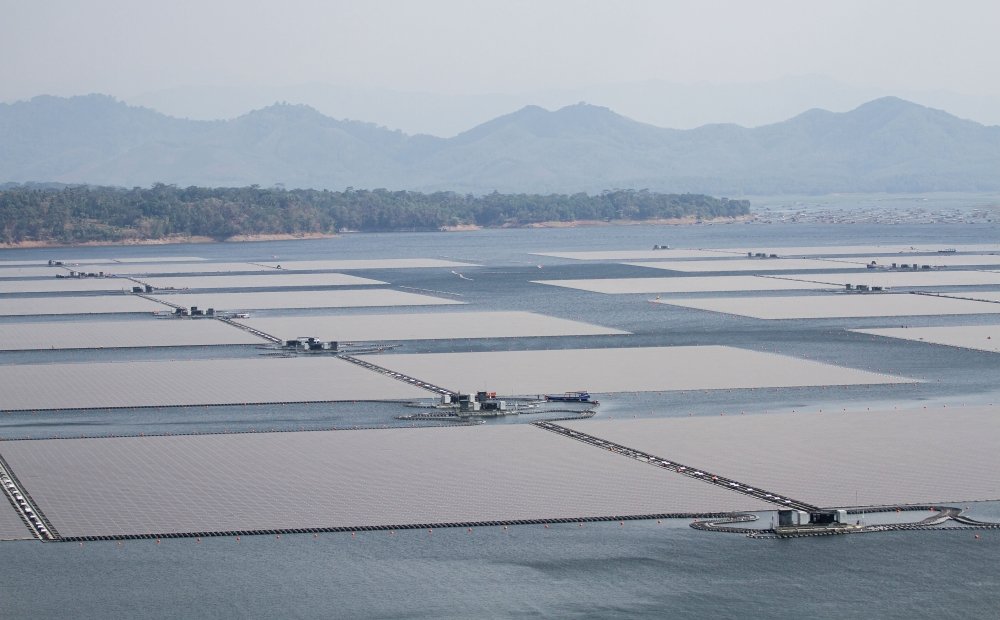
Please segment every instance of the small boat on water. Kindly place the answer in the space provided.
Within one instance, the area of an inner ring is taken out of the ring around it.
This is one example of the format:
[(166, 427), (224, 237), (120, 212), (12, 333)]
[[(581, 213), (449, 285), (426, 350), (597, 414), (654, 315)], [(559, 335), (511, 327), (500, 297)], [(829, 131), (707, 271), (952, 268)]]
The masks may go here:
[(593, 402), (591, 399), (591, 395), (586, 391), (573, 391), (560, 394), (553, 394), (545, 395), (544, 397), (546, 401), (555, 402), (575, 402), (586, 403)]

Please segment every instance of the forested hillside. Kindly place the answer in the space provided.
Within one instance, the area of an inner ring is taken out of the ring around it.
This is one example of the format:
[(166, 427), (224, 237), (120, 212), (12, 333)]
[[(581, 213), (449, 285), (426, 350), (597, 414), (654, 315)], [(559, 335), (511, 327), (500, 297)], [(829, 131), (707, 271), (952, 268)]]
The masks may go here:
[(254, 186), (241, 188), (182, 188), (158, 183), (150, 188), (8, 186), (0, 191), (0, 242), (11, 243), (30, 241), (77, 243), (96, 241), (110, 242), (141, 239), (161, 239), (176, 236), (202, 236), (221, 240), (240, 235), (331, 233), (346, 230), (367, 231), (434, 230), (449, 226), (472, 225), (487, 227), (518, 226), (550, 221), (569, 222), (583, 220), (640, 220), (690, 217), (703, 218), (734, 217), (749, 213), (749, 202), (692, 194), (667, 194), (628, 190), (607, 191), (597, 195), (577, 194), (569, 195), (491, 194), (476, 196), (450, 192), (422, 193), (379, 189), (347, 191), (266, 189)]

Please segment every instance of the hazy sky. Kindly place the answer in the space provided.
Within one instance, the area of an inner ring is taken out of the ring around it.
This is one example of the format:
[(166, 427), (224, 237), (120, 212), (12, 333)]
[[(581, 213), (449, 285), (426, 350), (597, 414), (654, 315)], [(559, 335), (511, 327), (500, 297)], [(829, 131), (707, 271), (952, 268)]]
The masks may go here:
[(321, 83), (457, 94), (506, 93), (650, 80), (715, 83), (758, 82), (799, 75), (823, 75), (851, 85), (891, 90), (942, 90), (1000, 98), (1000, 3), (995, 0), (826, 1), (788, 0), (593, 1), (577, 0), (279, 1), (239, 0), (0, 0), (0, 101), (11, 101), (43, 94), (68, 95), (101, 92), (124, 98), (182, 86), (274, 86)]

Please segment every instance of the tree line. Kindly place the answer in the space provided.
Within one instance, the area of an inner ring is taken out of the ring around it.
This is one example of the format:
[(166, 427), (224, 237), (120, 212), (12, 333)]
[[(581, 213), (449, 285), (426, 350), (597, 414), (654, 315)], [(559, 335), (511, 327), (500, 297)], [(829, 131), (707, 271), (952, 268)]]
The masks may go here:
[(706, 219), (747, 215), (750, 202), (695, 194), (670, 194), (636, 190), (615, 190), (594, 194), (488, 194), (480, 196), (450, 192), (426, 193), (380, 189), (339, 191), (250, 187), (233, 188), (181, 187), (157, 183), (149, 188), (12, 185), (0, 187), (0, 232), (3, 242), (42, 241), (68, 243), (126, 241), (136, 239), (159, 239), (175, 236), (201, 236), (221, 240), (240, 235), (331, 233), (346, 231), (422, 231), (462, 225), (489, 227), (520, 226), (549, 221), (568, 222), (584, 220), (641, 220), (692, 217)]

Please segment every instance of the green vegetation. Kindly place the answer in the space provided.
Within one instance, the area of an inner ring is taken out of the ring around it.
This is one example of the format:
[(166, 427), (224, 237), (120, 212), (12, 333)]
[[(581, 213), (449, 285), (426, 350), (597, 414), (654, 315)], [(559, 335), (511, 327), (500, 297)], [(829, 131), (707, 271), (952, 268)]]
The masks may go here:
[(435, 230), (445, 226), (474, 225), (487, 227), (520, 226), (546, 221), (613, 220), (639, 220), (688, 217), (709, 218), (741, 216), (749, 213), (749, 201), (720, 199), (698, 194), (667, 194), (630, 190), (607, 191), (597, 195), (578, 194), (568, 195), (489, 194), (483, 196), (463, 195), (451, 192), (422, 193), (381, 189), (344, 191), (265, 189), (255, 186), (239, 188), (178, 187), (158, 183), (150, 188), (8, 186), (0, 189), (0, 241), (7, 243), (34, 241), (67, 243), (112, 242), (140, 239), (160, 239), (173, 236), (202, 236), (222, 240), (239, 235), (330, 233), (345, 230), (370, 231)]

